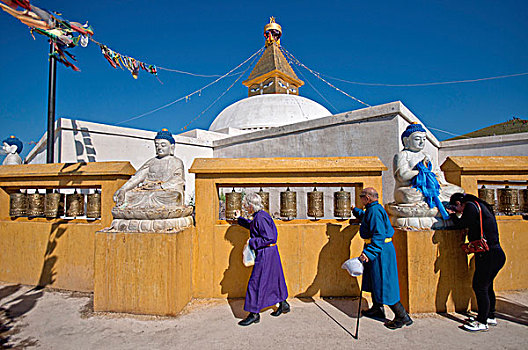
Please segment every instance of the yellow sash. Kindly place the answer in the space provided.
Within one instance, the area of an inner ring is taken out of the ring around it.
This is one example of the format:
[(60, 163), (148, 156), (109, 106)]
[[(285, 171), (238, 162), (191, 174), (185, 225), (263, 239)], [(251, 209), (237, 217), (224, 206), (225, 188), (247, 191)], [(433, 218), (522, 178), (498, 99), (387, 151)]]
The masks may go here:
[[(370, 244), (372, 243), (372, 239), (368, 238), (370, 239), (364, 239), (365, 244)], [(384, 242), (387, 243), (392, 241), (392, 238), (385, 238)]]

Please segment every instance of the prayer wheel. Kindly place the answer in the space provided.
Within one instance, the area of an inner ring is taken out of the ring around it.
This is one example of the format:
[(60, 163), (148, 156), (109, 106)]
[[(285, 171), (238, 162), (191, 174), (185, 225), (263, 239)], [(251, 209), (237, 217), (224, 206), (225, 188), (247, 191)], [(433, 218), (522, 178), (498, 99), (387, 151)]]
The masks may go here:
[(483, 184), (482, 188), (478, 189), (478, 197), (489, 204), (495, 208), (496, 208), (495, 195), (495, 190), (493, 189), (486, 188)]
[(316, 218), (315, 219), (324, 217), (324, 193), (321, 191), (319, 191), (314, 187), (313, 191), (307, 193), (307, 205), (308, 209), (307, 212), (307, 216)]
[(256, 193), (261, 197), (264, 208), (262, 209), (269, 213), (269, 192), (264, 192), (262, 188), (260, 188), (260, 191)]
[(527, 189), (523, 189), (519, 190), (519, 194), (521, 201), (521, 206), (520, 211), (523, 213), (528, 213), (528, 187)]
[(97, 189), (94, 193), (90, 194), (87, 195), (87, 197), (86, 214), (87, 218), (100, 218), (101, 216), (101, 194)]
[(334, 192), (334, 216), (342, 219), (351, 217), (351, 193), (345, 190), (341, 187), (340, 191)]
[(37, 191), (36, 192), (32, 194), (28, 194), (28, 206), (27, 215), (31, 217), (40, 217), (44, 216), (45, 196), (44, 194), (40, 194), (37, 189)]
[(79, 193), (75, 190), (76, 191), (72, 194), (67, 194), (66, 197), (66, 216), (71, 217), (84, 216), (84, 195)]
[(499, 211), (504, 213), (508, 215), (512, 215), (516, 214), (519, 210), (519, 190), (511, 188), (507, 185), (502, 189), (497, 189), (499, 207)]
[(289, 186), (286, 191), (280, 193), (280, 213), (281, 217), (286, 218), (288, 221), (294, 219), (297, 215), (297, 209), (296, 192), (290, 191)]
[(27, 210), (28, 206), (27, 195), (24, 193), (16, 192), (10, 194), (10, 216), (15, 217), (21, 216), (25, 216), (27, 214)]
[(45, 198), (45, 206), (44, 213), (47, 218), (56, 218), (60, 216), (64, 215), (64, 202), (65, 196), (57, 191), (52, 192), (54, 193), (46, 193)]
[(226, 202), (226, 219), (231, 220), (235, 219), (235, 211), (237, 210), (241, 212), (242, 210), (242, 197), (241, 193), (239, 193), (235, 192), (234, 187), (231, 193), (227, 193), (225, 194)]

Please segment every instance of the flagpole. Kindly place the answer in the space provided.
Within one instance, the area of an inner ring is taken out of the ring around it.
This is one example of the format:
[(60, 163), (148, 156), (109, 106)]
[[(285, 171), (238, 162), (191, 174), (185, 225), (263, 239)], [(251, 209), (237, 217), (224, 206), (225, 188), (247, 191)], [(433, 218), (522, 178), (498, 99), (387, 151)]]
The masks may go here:
[(53, 55), (54, 51), (54, 44), (53, 40), (50, 40), (49, 74), (48, 95), (48, 112), (47, 135), (47, 163), (54, 163), (54, 150), (55, 128), (55, 110), (56, 88), (56, 70), (57, 64), (55, 56)]

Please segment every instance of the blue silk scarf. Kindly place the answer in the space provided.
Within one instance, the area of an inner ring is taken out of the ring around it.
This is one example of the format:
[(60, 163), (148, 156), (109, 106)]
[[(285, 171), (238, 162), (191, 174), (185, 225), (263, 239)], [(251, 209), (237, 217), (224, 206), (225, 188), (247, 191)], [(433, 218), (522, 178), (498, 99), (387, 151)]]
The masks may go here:
[(444, 206), (438, 197), (440, 193), (440, 185), (435, 175), (432, 171), (432, 164), (429, 162), (427, 166), (422, 162), (419, 162), (416, 166), (419, 172), (417, 176), (412, 179), (412, 187), (417, 189), (424, 195), (426, 203), (428, 204), (430, 208), (437, 207), (444, 220), (449, 219), (449, 215), (446, 210)]

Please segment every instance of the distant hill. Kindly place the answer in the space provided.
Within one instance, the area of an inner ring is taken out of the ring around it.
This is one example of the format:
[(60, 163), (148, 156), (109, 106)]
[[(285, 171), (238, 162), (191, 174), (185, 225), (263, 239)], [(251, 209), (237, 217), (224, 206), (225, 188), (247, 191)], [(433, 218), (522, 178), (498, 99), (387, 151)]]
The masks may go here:
[(506, 135), (511, 134), (528, 132), (528, 120), (526, 120), (514, 117), (514, 118), (508, 121), (480, 129), (463, 135), (448, 139), (445, 141), (480, 137), (500, 135)]

